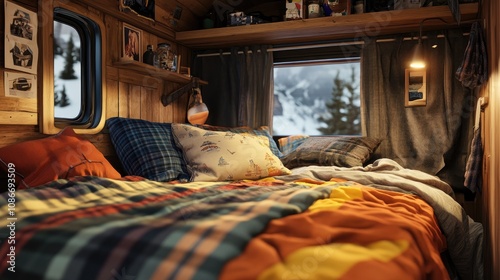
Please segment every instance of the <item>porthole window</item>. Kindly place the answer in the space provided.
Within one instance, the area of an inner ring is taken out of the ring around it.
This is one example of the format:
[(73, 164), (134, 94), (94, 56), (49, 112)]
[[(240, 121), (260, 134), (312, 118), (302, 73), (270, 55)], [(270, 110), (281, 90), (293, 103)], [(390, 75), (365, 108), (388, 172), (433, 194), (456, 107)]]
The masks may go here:
[(93, 128), (98, 126), (103, 109), (102, 102), (102, 80), (101, 65), (102, 61), (101, 48), (101, 34), (99, 25), (90, 19), (63, 8), (54, 8), (54, 110), (55, 126), (62, 127), (69, 125), (84, 128)]

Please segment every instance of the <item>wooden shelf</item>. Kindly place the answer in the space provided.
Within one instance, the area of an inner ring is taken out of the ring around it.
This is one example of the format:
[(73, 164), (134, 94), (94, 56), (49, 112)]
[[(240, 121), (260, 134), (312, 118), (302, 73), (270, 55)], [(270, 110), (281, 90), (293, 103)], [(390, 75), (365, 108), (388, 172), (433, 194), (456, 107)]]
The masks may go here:
[[(392, 34), (414, 32), (419, 30), (420, 22), (425, 19), (439, 17), (450, 24), (445, 24), (439, 20), (429, 20), (424, 23), (425, 30), (439, 29), (456, 27), (457, 25), (448, 6), (430, 7), (361, 14), (357, 14), (335, 17), (325, 17), (310, 19), (260, 24), (178, 32), (176, 32), (176, 41), (193, 49), (201, 49), (220, 48), (243, 45), (300, 43), (346, 39), (360, 39)], [(466, 22), (477, 18), (478, 3), (460, 4), (461, 16), (461, 21)]]
[[(162, 69), (157, 68), (153, 66), (143, 63), (132, 60), (121, 60), (113, 62), (113, 66), (118, 68), (125, 69), (137, 72), (142, 74), (151, 76), (163, 79), (174, 83), (185, 84), (191, 81), (192, 77), (174, 72)], [(200, 79), (200, 84), (209, 84), (205, 81), (201, 81)]]

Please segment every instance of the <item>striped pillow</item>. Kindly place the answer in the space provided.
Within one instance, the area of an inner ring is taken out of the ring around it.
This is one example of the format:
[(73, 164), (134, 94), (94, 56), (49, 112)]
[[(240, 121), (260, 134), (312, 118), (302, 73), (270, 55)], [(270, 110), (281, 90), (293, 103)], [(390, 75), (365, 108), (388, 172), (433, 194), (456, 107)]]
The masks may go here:
[(285, 155), (293, 151), (298, 147), (308, 138), (309, 138), (309, 135), (290, 135), (292, 136), (283, 137), (278, 139), (279, 148), (281, 152)]
[(298, 148), (281, 158), (284, 165), (288, 168), (292, 168), (304, 166), (315, 165), (347, 167), (362, 166), (369, 159), (376, 148), (380, 145), (381, 140), (368, 137), (356, 137), (333, 136), (329, 137), (310, 137), (303, 142)]
[(187, 181), (190, 177), (188, 173), (187, 168), (182, 156), (182, 152), (176, 146), (172, 135), (170, 123), (158, 123), (137, 119), (131, 119), (115, 117), (107, 120), (107, 124), (112, 142), (114, 146), (119, 159), (128, 175), (135, 175), (156, 181), (170, 181), (174, 180)]

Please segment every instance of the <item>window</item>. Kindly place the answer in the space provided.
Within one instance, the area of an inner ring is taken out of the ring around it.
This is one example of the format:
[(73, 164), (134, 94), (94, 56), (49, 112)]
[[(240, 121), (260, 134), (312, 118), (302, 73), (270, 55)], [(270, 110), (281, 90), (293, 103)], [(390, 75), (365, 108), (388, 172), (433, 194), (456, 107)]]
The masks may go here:
[[(275, 55), (274, 78), (274, 100), (273, 123), (273, 135), (292, 135), (296, 134), (319, 135), (361, 135), (360, 96), (360, 66), (359, 51), (355, 56), (329, 59), (323, 59), (319, 56), (309, 55)], [(309, 53), (323, 54), (327, 56), (328, 51), (324, 52), (309, 51)], [(347, 52), (332, 52), (341, 56)], [(276, 57), (281, 61), (276, 64)], [(287, 59), (293, 62), (282, 61)], [(298, 61), (299, 57), (303, 61)]]
[(93, 128), (98, 125), (103, 109), (102, 104), (101, 41), (100, 27), (92, 20), (68, 10), (60, 8), (54, 8), (54, 115), (56, 126), (63, 127), (67, 125), (78, 126), (84, 128)]

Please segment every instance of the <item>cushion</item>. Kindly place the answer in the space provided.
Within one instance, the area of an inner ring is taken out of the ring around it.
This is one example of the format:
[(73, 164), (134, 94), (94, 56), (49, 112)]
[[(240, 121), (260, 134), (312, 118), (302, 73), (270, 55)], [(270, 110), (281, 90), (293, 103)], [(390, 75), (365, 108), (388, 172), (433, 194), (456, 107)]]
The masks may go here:
[(13, 164), (17, 175), (19, 189), (34, 187), (38, 186), (56, 179), (88, 175), (110, 178), (115, 179), (122, 177), (106, 159), (100, 151), (89, 141), (78, 136), (71, 127), (67, 127), (56, 135), (36, 140), (27, 141), (0, 148), (0, 165), (5, 172), (12, 172), (7, 168)]
[(189, 125), (181, 124), (172, 124), (172, 131), (174, 135), (176, 143), (182, 150), (189, 169), (192, 175), (191, 179), (194, 181), (226, 181), (246, 179), (258, 179), (270, 176), (274, 176), (290, 174), (290, 170), (283, 166), (279, 158), (273, 154), (268, 145), (268, 137), (261, 135), (255, 135), (251, 133), (237, 133), (229, 131), (215, 131), (207, 130)]
[(279, 148), (281, 152), (285, 155), (295, 150), (299, 146), (308, 138), (309, 138), (309, 135), (290, 135), (292, 136), (283, 137), (278, 139)]
[(172, 135), (170, 123), (157, 123), (144, 120), (114, 117), (107, 120), (107, 125), (109, 129), (110, 137), (119, 159), (128, 175), (134, 175), (139, 176), (156, 181), (170, 181), (174, 180), (187, 181), (190, 177), (185, 163), (182, 157), (182, 153), (176, 146)]
[(270, 148), (274, 155), (278, 157), (282, 157), (283, 155), (273, 138), (269, 131), (269, 127), (265, 126), (262, 126), (257, 129), (253, 129), (249, 127), (245, 126), (237, 127), (228, 127), (208, 125), (204, 124), (205, 125), (197, 125), (195, 126), (207, 130), (216, 131), (228, 131), (236, 133), (250, 133), (250, 134), (266, 136), (268, 139), (268, 144)]
[(287, 168), (292, 168), (311, 165), (331, 165), (343, 167), (347, 167), (362, 166), (371, 156), (374, 150), (377, 148), (381, 141), (377, 139), (366, 137), (354, 137), (332, 136), (330, 137), (309, 137), (295, 150), (281, 158), (282, 161)]

